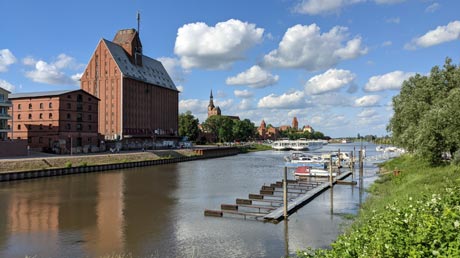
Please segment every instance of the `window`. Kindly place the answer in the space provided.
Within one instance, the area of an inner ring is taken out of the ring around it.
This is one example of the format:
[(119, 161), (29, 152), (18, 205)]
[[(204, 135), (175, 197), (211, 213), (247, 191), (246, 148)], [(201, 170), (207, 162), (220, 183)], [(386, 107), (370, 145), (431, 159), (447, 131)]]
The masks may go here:
[(32, 119), (32, 114), (29, 114), (28, 117), (28, 119)]
[(51, 125), (53, 124), (49, 124), (49, 129), (51, 130), (53, 126)]
[(82, 94), (78, 94), (77, 97), (77, 101), (80, 102), (84, 99), (83, 98)]
[(51, 113), (49, 113), (49, 119), (52, 119), (53, 118), (53, 114)]
[(92, 105), (88, 105), (88, 111), (91, 111), (92, 109)]
[(32, 137), (28, 137), (28, 143), (32, 143)]
[(80, 122), (82, 121), (82, 113), (77, 113), (77, 121)]
[(17, 127), (18, 130), (21, 130), (21, 124), (18, 124)]
[(49, 102), (49, 108), (52, 108), (52, 102)]
[(83, 106), (81, 102), (79, 103), (77, 103), (77, 111), (83, 111)]
[(82, 129), (82, 125), (81, 124), (77, 124), (76, 127), (77, 131), (81, 131)]
[(66, 115), (67, 119), (71, 119), (71, 114), (69, 113), (67, 113), (67, 117)]
[(43, 109), (43, 103), (40, 103), (39, 105), (40, 109)]
[(18, 110), (22, 109), (21, 108), (21, 104), (18, 104)]
[(67, 95), (67, 98), (70, 99), (71, 99), (71, 95)]
[(88, 143), (91, 143), (91, 137), (88, 137)]
[(69, 122), (66, 126), (66, 129), (71, 130), (71, 125)]
[(41, 137), (39, 137), (39, 143), (43, 143), (43, 138)]
[(92, 125), (90, 123), (88, 126), (88, 130), (91, 131), (92, 129)]
[(71, 109), (71, 103), (67, 103), (67, 109)]
[(41, 112), (39, 115), (39, 119), (43, 119), (43, 114)]
[(32, 105), (33, 104), (29, 103), (29, 109), (32, 109)]
[(39, 126), (40, 131), (41, 130), (43, 130), (43, 125), (41, 123)]
[(21, 114), (18, 114), (17, 119), (20, 120), (21, 118)]
[(88, 116), (88, 121), (92, 121), (92, 115), (90, 113)]
[(91, 102), (92, 100), (92, 98), (90, 97), (88, 97), (88, 101)]

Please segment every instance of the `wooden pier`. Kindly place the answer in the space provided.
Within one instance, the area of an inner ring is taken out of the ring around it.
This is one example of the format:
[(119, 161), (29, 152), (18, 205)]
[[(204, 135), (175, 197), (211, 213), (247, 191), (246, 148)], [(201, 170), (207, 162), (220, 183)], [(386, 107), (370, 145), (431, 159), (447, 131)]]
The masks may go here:
[[(237, 198), (234, 204), (222, 204), (220, 210), (205, 210), (203, 215), (208, 216), (221, 217), (225, 214), (243, 216), (244, 218), (249, 217), (266, 221), (276, 222), (284, 220), (283, 181), (277, 181), (277, 182), (262, 186), (258, 193), (250, 193), (247, 198)], [(352, 174), (352, 171), (344, 172), (333, 178), (331, 183), (329, 177), (307, 177), (294, 180), (286, 180), (287, 184), (286, 191), (288, 204), (287, 205), (287, 214), (290, 214), (309, 202), (336, 183), (345, 184), (344, 179)]]

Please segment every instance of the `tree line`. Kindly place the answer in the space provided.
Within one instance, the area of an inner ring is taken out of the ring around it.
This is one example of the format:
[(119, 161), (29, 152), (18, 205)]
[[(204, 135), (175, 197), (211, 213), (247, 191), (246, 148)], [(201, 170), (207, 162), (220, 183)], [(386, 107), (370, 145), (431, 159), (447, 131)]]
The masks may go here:
[(437, 66), (433, 67), (428, 76), (418, 74), (410, 78), (403, 83), (400, 93), (393, 98), (392, 102), (393, 104), (394, 114), (387, 127), (387, 130), (392, 133), (393, 143), (400, 146), (413, 153), (427, 160), (433, 165), (440, 164), (446, 156), (456, 157), (460, 155), (459, 151), (460, 143), (460, 67), (452, 64), (451, 58), (446, 58), (445, 62), (442, 68)]

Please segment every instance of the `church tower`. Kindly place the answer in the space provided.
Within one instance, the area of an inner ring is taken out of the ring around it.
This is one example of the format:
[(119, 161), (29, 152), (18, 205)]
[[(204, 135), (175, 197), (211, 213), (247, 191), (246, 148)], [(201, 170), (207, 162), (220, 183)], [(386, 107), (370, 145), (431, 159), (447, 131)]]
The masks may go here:
[(208, 106), (208, 118), (214, 115), (221, 115), (221, 111), (219, 107), (214, 105), (213, 98), (212, 89), (210, 95), (210, 100)]

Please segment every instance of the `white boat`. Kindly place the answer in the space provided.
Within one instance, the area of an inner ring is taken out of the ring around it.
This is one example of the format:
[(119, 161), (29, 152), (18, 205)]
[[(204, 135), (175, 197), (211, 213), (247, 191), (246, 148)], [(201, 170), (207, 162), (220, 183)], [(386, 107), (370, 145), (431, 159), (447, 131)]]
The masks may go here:
[(385, 148), (381, 146), (377, 146), (376, 149), (376, 151), (381, 152), (385, 150)]
[[(330, 176), (330, 172), (326, 170), (323, 169), (311, 168), (307, 166), (303, 166), (296, 168), (296, 170), (294, 172), (294, 176), (297, 177), (307, 177), (311, 176), (322, 177)], [(332, 176), (334, 176), (335, 177), (337, 175), (336, 172), (332, 172)]]
[(272, 148), (276, 150), (288, 150), (292, 149), (298, 151), (303, 151), (301, 150), (310, 151), (319, 149), (323, 147), (323, 143), (322, 141), (312, 140), (307, 140), (303, 138), (296, 140), (282, 140), (276, 141), (272, 144)]
[(325, 160), (320, 156), (314, 156), (299, 152), (295, 152), (290, 155), (291, 156), (286, 156), (285, 159), (288, 163), (289, 162), (294, 165), (305, 166), (319, 168), (325, 168), (327, 167), (326, 160)]

